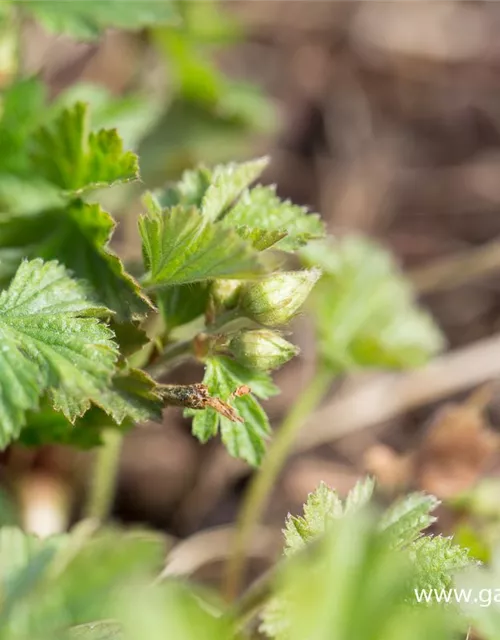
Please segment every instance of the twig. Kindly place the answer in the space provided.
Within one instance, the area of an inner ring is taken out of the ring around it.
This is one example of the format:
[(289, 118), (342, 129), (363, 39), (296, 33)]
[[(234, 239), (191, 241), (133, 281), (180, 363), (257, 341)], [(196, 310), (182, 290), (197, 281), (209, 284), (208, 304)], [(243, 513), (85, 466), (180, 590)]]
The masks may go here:
[(500, 335), (496, 334), (471, 345), (446, 354), (438, 358), (422, 369), (396, 374), (377, 374), (355, 385), (351, 383), (345, 393), (340, 392), (333, 400), (311, 415), (298, 437), (295, 450), (302, 451), (394, 418), (406, 412), (442, 399), (500, 377)]

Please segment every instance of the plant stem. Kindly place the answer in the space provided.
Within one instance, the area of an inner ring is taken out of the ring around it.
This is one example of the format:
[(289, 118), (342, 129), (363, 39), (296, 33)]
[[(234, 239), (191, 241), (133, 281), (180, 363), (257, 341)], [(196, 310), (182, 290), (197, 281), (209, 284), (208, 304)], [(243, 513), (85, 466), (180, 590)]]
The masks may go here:
[(243, 505), (238, 518), (232, 551), (228, 560), (225, 579), (225, 594), (228, 600), (233, 601), (239, 592), (244, 575), (247, 543), (251, 536), (253, 528), (259, 521), (270, 493), (290, 451), (296, 435), (309, 415), (317, 406), (326, 392), (332, 380), (332, 372), (321, 366), (297, 399), (283, 422), (281, 427), (274, 438), (261, 468), (252, 480), (244, 499)]
[(193, 340), (185, 340), (187, 341), (177, 342), (167, 347), (158, 359), (146, 368), (147, 373), (153, 377), (159, 377), (185, 360), (193, 356)]
[(97, 452), (95, 461), (94, 472), (90, 488), (86, 511), (87, 517), (101, 522), (105, 521), (111, 510), (115, 492), (120, 456), (122, 447), (123, 437), (119, 431), (110, 429), (104, 433), (104, 443)]

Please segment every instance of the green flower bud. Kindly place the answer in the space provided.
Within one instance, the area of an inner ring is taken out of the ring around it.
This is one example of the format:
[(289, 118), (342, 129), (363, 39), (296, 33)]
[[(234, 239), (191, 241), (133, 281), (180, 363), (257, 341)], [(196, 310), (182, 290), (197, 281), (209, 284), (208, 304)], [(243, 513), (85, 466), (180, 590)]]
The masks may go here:
[(272, 331), (265, 329), (260, 330), (254, 330), (240, 333), (229, 342), (229, 351), (240, 363), (255, 369), (266, 371), (280, 367), (298, 353), (299, 349), (294, 345), (286, 341), (278, 334)]
[(241, 287), (241, 281), (226, 279), (217, 279), (212, 284), (210, 292), (216, 308), (232, 309), (232, 308), (236, 307)]
[(312, 288), (321, 275), (321, 271), (316, 269), (278, 273), (256, 282), (248, 283), (242, 286), (239, 305), (241, 310), (250, 318), (261, 324), (272, 326), (277, 326), (287, 323), (304, 303)]

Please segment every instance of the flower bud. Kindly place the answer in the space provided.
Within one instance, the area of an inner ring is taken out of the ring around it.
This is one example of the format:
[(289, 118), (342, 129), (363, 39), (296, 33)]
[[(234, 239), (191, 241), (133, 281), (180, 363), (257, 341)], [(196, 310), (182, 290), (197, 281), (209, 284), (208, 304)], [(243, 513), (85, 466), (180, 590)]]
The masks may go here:
[(272, 326), (282, 325), (288, 322), (303, 304), (321, 274), (320, 270), (316, 269), (274, 274), (256, 282), (249, 283), (242, 286), (240, 298), (240, 308), (248, 317), (261, 324)]
[(279, 334), (266, 329), (243, 332), (234, 337), (229, 344), (229, 350), (234, 357), (241, 363), (252, 368), (265, 371), (278, 368), (298, 353), (299, 349), (294, 345), (283, 339)]
[(216, 308), (230, 309), (235, 308), (237, 304), (241, 286), (241, 281), (228, 279), (217, 279), (212, 284), (210, 292)]

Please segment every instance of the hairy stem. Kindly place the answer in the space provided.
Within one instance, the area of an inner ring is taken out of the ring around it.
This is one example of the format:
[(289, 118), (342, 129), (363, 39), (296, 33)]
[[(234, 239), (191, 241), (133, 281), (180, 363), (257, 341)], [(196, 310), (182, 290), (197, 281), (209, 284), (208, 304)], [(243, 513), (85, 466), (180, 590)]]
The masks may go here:
[(306, 387), (298, 397), (282, 424), (271, 444), (269, 450), (261, 468), (254, 477), (247, 491), (237, 522), (232, 551), (228, 560), (225, 579), (225, 594), (228, 600), (234, 600), (239, 592), (244, 574), (246, 558), (246, 548), (254, 527), (258, 524), (266, 503), (267, 499), (292, 447), (295, 437), (309, 415), (317, 406), (326, 392), (332, 380), (332, 373), (321, 366)]
[(115, 493), (118, 470), (123, 438), (122, 434), (116, 430), (108, 430), (104, 435), (104, 444), (98, 449), (95, 461), (94, 471), (90, 487), (86, 510), (86, 516), (97, 521), (104, 522), (110, 513)]

